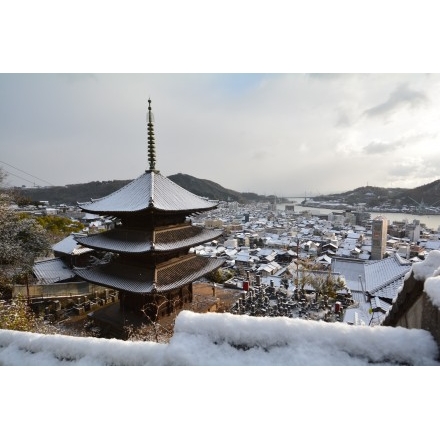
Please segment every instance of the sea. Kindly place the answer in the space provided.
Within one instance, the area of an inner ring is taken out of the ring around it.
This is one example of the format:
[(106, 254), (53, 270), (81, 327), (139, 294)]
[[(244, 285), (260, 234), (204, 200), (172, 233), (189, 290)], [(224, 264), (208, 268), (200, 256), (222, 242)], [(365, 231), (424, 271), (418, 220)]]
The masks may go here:
[[(432, 214), (410, 214), (406, 213), (384, 212), (370, 212), (372, 220), (377, 216), (382, 216), (389, 220), (391, 223), (395, 221), (400, 222), (405, 221), (409, 223), (413, 223), (413, 220), (419, 220), (421, 224), (424, 224), (426, 228), (436, 231), (440, 230), (440, 215)], [(298, 198), (295, 202), (295, 212), (299, 212), (307, 210), (316, 214), (328, 214), (334, 212), (344, 212), (343, 210), (307, 207), (300, 204), (305, 198)], [(285, 205), (292, 205), (293, 201), (290, 203), (283, 203), (277, 204), (277, 210), (285, 210)]]

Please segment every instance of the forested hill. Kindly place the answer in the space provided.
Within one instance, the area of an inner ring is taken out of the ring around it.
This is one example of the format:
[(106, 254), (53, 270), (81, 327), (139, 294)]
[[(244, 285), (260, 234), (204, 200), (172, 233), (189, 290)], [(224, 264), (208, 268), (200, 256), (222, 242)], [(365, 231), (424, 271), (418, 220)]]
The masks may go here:
[[(52, 205), (57, 205), (61, 204), (74, 205), (78, 202), (83, 202), (99, 198), (106, 196), (128, 184), (132, 180), (115, 180), (111, 181), (93, 181), (88, 183), (74, 184), (63, 186), (42, 187), (30, 188), (15, 188), (20, 195), (33, 202), (43, 201), (47, 201)], [(167, 177), (185, 189), (197, 195), (214, 200), (227, 201), (237, 201), (241, 203), (270, 200), (270, 196), (261, 196), (254, 193), (241, 193), (233, 190), (227, 189), (216, 183), (205, 179), (201, 179), (185, 174), (178, 173)]]
[(229, 189), (227, 189), (212, 181), (204, 179), (199, 179), (186, 174), (180, 173), (173, 175), (167, 177), (178, 185), (195, 194), (203, 197), (207, 197), (212, 200), (231, 201), (238, 201), (244, 203), (254, 201), (264, 201), (273, 198), (270, 196), (262, 196), (255, 193), (242, 193)]
[[(405, 204), (411, 205), (415, 203), (440, 206), (440, 179), (430, 183), (413, 189), (395, 188), (385, 188), (369, 186), (357, 188), (343, 193), (318, 196), (312, 199), (319, 200), (338, 200), (350, 204), (364, 203), (376, 205), (386, 202), (398, 206)], [(106, 196), (128, 184), (132, 180), (114, 180), (112, 181), (95, 181), (87, 183), (35, 188), (16, 188), (17, 192), (31, 202), (48, 201), (52, 206), (61, 204), (74, 205), (78, 202), (84, 202)], [(185, 174), (179, 173), (167, 177), (178, 185), (195, 194), (212, 200), (229, 201), (237, 201), (242, 203), (273, 200), (274, 196), (262, 196), (255, 193), (241, 193), (224, 187), (210, 180), (201, 179)], [(278, 202), (283, 202), (282, 198), (277, 198)]]
[(324, 195), (312, 198), (316, 200), (339, 200), (349, 204), (366, 203), (372, 205), (377, 205), (385, 203), (389, 203), (396, 206), (401, 206), (405, 204), (410, 205), (427, 205), (440, 206), (440, 179), (427, 184), (412, 189), (398, 188), (386, 188), (370, 186), (361, 187), (343, 193)]

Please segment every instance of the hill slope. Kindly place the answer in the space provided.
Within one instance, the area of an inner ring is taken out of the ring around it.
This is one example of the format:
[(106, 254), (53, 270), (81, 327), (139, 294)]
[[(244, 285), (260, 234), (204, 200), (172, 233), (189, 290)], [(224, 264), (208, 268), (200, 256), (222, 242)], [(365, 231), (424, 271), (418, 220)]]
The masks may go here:
[(375, 205), (387, 203), (394, 206), (413, 205), (430, 205), (434, 206), (440, 203), (440, 179), (428, 184), (411, 189), (399, 188), (387, 188), (368, 186), (357, 188), (353, 190), (337, 194), (332, 194), (325, 196), (314, 197), (315, 200), (340, 200), (350, 204), (363, 203), (367, 203), (367, 205)]
[[(22, 196), (33, 202), (43, 201), (48, 201), (52, 205), (58, 205), (63, 203), (69, 205), (76, 205), (77, 202), (82, 202), (106, 196), (128, 184), (132, 180), (114, 180), (112, 181), (95, 181), (87, 183), (48, 187), (32, 188), (17, 188), (16, 191)], [(237, 201), (241, 203), (270, 200), (270, 196), (260, 196), (254, 193), (241, 193), (233, 190), (227, 189), (216, 183), (209, 180), (197, 178), (186, 174), (179, 173), (168, 177), (173, 182), (194, 194), (214, 200), (227, 201)]]
[[(343, 193), (324, 195), (312, 198), (315, 200), (338, 200), (350, 204), (365, 203), (372, 206), (388, 203), (393, 206), (414, 205), (430, 205), (435, 206), (440, 204), (440, 179), (428, 184), (412, 189), (396, 188), (385, 188), (369, 186), (361, 187)], [(32, 201), (39, 201), (46, 200), (53, 205), (64, 203), (70, 205), (106, 196), (127, 184), (132, 180), (115, 180), (111, 181), (95, 181), (87, 183), (39, 188), (17, 188), (16, 191), (22, 196)], [(172, 181), (194, 194), (214, 200), (227, 201), (237, 201), (241, 203), (272, 201), (274, 196), (264, 196), (253, 193), (241, 193), (224, 187), (212, 181), (198, 178), (185, 174), (179, 173), (167, 177)]]

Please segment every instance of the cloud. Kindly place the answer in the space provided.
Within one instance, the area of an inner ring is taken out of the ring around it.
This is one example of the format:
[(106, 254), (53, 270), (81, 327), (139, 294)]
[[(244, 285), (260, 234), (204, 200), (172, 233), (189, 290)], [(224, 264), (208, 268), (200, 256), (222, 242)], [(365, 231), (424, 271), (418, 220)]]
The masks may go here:
[(387, 143), (389, 142), (379, 141), (372, 141), (367, 145), (363, 148), (363, 152), (367, 154), (382, 154), (393, 151), (397, 149), (399, 145), (399, 142)]
[(391, 93), (386, 101), (365, 111), (364, 114), (369, 117), (373, 117), (386, 115), (394, 111), (406, 106), (413, 108), (426, 104), (429, 101), (427, 96), (422, 92), (411, 89), (406, 83), (399, 86)]
[(346, 112), (342, 110), (338, 110), (337, 115), (337, 120), (335, 124), (336, 127), (349, 127), (351, 124), (351, 119)]
[[(180, 172), (214, 181), (223, 186), (238, 191), (284, 194), (301, 193), (314, 189), (322, 193), (337, 192), (365, 185), (368, 180), (378, 186), (387, 186), (390, 180), (399, 180), (388, 169), (400, 164), (403, 156), (435, 159), (440, 105), (440, 75), (376, 75), (346, 74), (325, 76), (322, 80), (303, 74), (232, 74), (104, 74), (77, 76), (50, 74), (9, 75), (1, 74), (0, 79), (0, 149), (3, 161), (57, 185), (101, 180), (134, 179), (146, 169), (146, 118), (147, 100), (150, 95), (156, 122), (155, 127), (158, 169), (167, 176)], [(414, 114), (404, 112), (387, 125), (380, 118), (360, 116), (380, 102), (394, 102), (394, 106), (420, 106), (427, 95), (431, 104)], [(418, 179), (427, 177), (427, 168), (410, 166), (401, 170), (418, 170)], [(412, 187), (416, 176), (403, 182), (405, 187)], [(18, 177), (10, 180), (11, 184), (27, 184)]]
[(430, 176), (432, 177), (434, 172), (438, 176), (438, 170), (427, 158), (407, 156), (408, 157), (403, 157), (399, 160), (394, 162), (389, 168), (388, 171), (390, 176), (398, 177), (411, 178), (415, 180), (420, 179), (425, 179)]
[(94, 81), (98, 81), (98, 79), (97, 75), (90, 73), (60, 73), (56, 75), (62, 79), (66, 80), (67, 83), (75, 83), (79, 82), (92, 80)]
[(254, 152), (253, 153), (251, 156), (252, 159), (257, 161), (266, 160), (268, 157), (269, 156), (268, 151), (270, 151), (270, 147), (269, 146), (268, 150), (258, 150)]
[(362, 148), (362, 152), (369, 155), (379, 154), (383, 154), (395, 151), (408, 145), (415, 144), (423, 140), (428, 139), (432, 139), (438, 136), (437, 134), (431, 133), (414, 133), (402, 137), (392, 142), (390, 142), (379, 140), (375, 140), (371, 142)]
[(346, 79), (347, 75), (348, 74), (338, 73), (312, 73), (308, 74), (308, 76), (314, 79), (323, 80), (335, 80), (342, 79), (340, 78)]

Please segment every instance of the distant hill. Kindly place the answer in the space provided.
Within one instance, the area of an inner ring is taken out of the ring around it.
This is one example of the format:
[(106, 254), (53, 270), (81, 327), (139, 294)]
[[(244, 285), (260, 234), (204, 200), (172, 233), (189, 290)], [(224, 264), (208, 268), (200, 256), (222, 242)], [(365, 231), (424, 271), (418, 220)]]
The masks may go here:
[[(337, 194), (322, 195), (312, 198), (316, 200), (337, 200), (350, 204), (365, 203), (370, 206), (382, 205), (387, 203), (392, 206), (415, 205), (430, 205), (435, 206), (440, 204), (440, 179), (430, 183), (413, 189), (395, 188), (386, 188), (370, 186), (360, 187), (353, 190)], [(128, 184), (132, 180), (114, 180), (112, 181), (95, 181), (87, 183), (39, 188), (16, 188), (17, 193), (33, 201), (39, 201), (46, 200), (53, 205), (65, 204), (70, 205), (106, 196)], [(229, 201), (236, 201), (243, 203), (271, 201), (274, 196), (264, 196), (248, 192), (243, 193), (228, 189), (210, 180), (201, 179), (185, 174), (179, 173), (167, 177), (178, 185), (195, 194), (212, 200)], [(283, 203), (282, 199), (278, 198), (278, 202)]]
[(71, 184), (64, 186), (41, 187), (31, 188), (17, 188), (16, 191), (24, 197), (34, 202), (43, 201), (48, 201), (52, 205), (57, 205), (61, 204), (74, 205), (78, 202), (84, 202), (88, 201), (92, 198), (101, 198), (119, 189), (130, 182), (130, 180), (115, 180), (111, 181), (95, 181), (87, 183), (77, 184)]
[(440, 204), (440, 179), (433, 182), (413, 189), (397, 188), (386, 188), (369, 186), (361, 187), (346, 192), (335, 194), (324, 195), (317, 197), (313, 197), (314, 200), (338, 200), (350, 204), (365, 203), (368, 205), (375, 205), (387, 203), (394, 206), (413, 205), (419, 206), (428, 205), (434, 206)]
[[(61, 204), (74, 205), (78, 202), (85, 202), (91, 199), (96, 199), (106, 196), (128, 184), (131, 180), (114, 180), (112, 181), (93, 181), (88, 183), (76, 184), (71, 184), (64, 186), (60, 186), (29, 188), (16, 188), (16, 191), (22, 196), (33, 202), (44, 201), (48, 201), (52, 205), (57, 205)], [(245, 203), (271, 200), (274, 196), (261, 196), (255, 193), (242, 193), (229, 189), (227, 189), (216, 183), (205, 179), (201, 179), (185, 174), (179, 173), (174, 175), (168, 176), (169, 179), (185, 189), (197, 195), (214, 200), (227, 201), (237, 201), (240, 203)]]
[(216, 183), (209, 180), (196, 178), (186, 174), (179, 173), (174, 175), (168, 176), (168, 178), (180, 186), (197, 195), (214, 200), (229, 201), (237, 201), (241, 203), (250, 202), (265, 201), (271, 199), (271, 196), (262, 196), (255, 193), (242, 193), (229, 189), (227, 189)]

